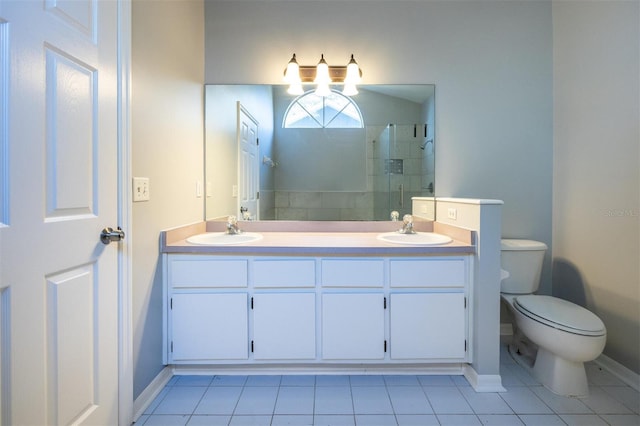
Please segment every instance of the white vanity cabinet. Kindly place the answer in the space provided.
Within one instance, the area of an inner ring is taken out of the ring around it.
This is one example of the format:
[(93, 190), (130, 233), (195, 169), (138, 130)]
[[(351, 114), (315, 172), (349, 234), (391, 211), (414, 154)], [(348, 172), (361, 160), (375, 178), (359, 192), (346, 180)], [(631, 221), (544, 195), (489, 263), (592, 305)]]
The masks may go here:
[(165, 289), (165, 363), (170, 364), (216, 364), (300, 366), (344, 365), (441, 364), (467, 362), (470, 358), (469, 311), (471, 255), (413, 256), (317, 256), (300, 254), (288, 256), (268, 255), (230, 255), (169, 253), (164, 255)]
[(467, 351), (467, 299), (469, 276), (468, 259), (461, 257), (417, 260), (395, 259), (390, 261), (389, 275), (390, 293), (390, 354), (392, 360), (433, 360), (464, 359)]
[(320, 259), (321, 268), (322, 306), (322, 360), (383, 360), (385, 356), (385, 295), (383, 291), (385, 279), (385, 260), (380, 258), (342, 258), (328, 259)]
[(168, 363), (194, 363), (225, 360), (247, 360), (249, 352), (248, 327), (247, 259), (221, 259), (213, 261), (210, 256), (170, 256), (166, 268), (167, 283), (166, 309), (168, 313), (165, 323), (168, 330), (165, 335)]
[(315, 259), (301, 258), (297, 259), (260, 257), (252, 259), (250, 266), (252, 287), (254, 291), (251, 301), (251, 309), (253, 321), (251, 348), (255, 360), (312, 360), (316, 358), (316, 295), (315, 291), (316, 265)]

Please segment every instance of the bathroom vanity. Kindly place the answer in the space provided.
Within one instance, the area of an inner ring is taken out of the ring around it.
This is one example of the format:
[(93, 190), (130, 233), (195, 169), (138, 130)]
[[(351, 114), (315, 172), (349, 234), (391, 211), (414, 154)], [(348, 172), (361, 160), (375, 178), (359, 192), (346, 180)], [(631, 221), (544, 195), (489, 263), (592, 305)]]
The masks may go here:
[(292, 362), (404, 362), (409, 361), (466, 362), (468, 333), (469, 256), (390, 257), (372, 256), (244, 256), (169, 254), (167, 258), (167, 362), (172, 364), (287, 361)]
[(300, 372), (343, 371), (349, 372), (413, 370), (462, 374), (462, 369), (471, 359), (472, 278), (474, 248), (472, 231), (459, 231), (452, 243), (435, 246), (410, 246), (379, 241), (377, 232), (260, 232), (262, 239), (246, 244), (211, 246), (190, 244), (183, 237), (191, 233), (204, 232), (200, 228), (175, 236), (164, 236), (163, 247), (165, 305), (164, 338), (164, 362), (178, 368), (196, 367), (213, 371), (242, 368)]

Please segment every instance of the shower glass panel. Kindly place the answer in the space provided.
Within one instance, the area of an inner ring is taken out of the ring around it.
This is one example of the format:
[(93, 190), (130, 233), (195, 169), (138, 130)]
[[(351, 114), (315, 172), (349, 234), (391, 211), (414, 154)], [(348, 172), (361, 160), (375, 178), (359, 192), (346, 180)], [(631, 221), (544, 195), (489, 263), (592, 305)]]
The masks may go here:
[[(412, 210), (412, 197), (418, 196), (427, 197), (433, 196), (434, 184), (434, 174), (433, 137), (426, 124), (390, 124), (379, 134), (374, 147), (374, 196), (375, 220), (389, 220), (391, 211), (398, 211), (401, 219), (404, 214), (410, 214)], [(430, 212), (423, 212), (425, 217), (431, 216)]]

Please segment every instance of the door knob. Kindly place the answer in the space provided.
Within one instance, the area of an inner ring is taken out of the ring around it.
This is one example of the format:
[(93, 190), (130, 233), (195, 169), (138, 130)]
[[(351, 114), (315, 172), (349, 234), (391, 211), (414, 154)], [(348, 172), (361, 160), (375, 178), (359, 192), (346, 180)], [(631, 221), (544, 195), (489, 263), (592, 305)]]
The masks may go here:
[(125, 234), (119, 226), (116, 231), (109, 227), (105, 227), (102, 231), (100, 235), (100, 239), (103, 244), (107, 245), (114, 241), (120, 241), (125, 238)]

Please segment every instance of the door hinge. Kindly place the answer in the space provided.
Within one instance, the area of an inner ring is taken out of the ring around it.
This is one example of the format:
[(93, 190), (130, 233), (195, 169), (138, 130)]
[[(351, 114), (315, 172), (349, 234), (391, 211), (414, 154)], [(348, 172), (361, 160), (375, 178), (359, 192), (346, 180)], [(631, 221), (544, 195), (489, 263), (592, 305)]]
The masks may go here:
[(414, 138), (418, 137), (417, 136), (417, 124), (414, 124)]
[(254, 308), (254, 299), (255, 298), (251, 297), (251, 303), (250, 301), (251, 307), (252, 311)]
[(388, 298), (384, 297), (383, 308), (386, 309), (387, 309), (387, 299)]
[(171, 351), (173, 354), (174, 348), (173, 350), (174, 346), (173, 342), (172, 340), (170, 347), (171, 345)]
[(466, 310), (467, 306), (467, 299), (468, 298), (464, 297), (464, 307)]
[(260, 198), (260, 194), (258, 191), (256, 194), (256, 199), (259, 199)]
[(259, 138), (256, 138), (256, 145), (260, 146), (259, 145)]
[(384, 344), (384, 351), (386, 354), (387, 350), (387, 342), (385, 339)]
[(173, 307), (173, 300), (171, 297), (170, 302), (170, 309), (174, 308)]
[(467, 352), (467, 341), (465, 338), (464, 345), (464, 351)]
[(252, 339), (251, 344), (251, 351), (253, 354), (254, 350), (254, 342)]
[(427, 135), (427, 124), (424, 124), (424, 136), (426, 139)]

